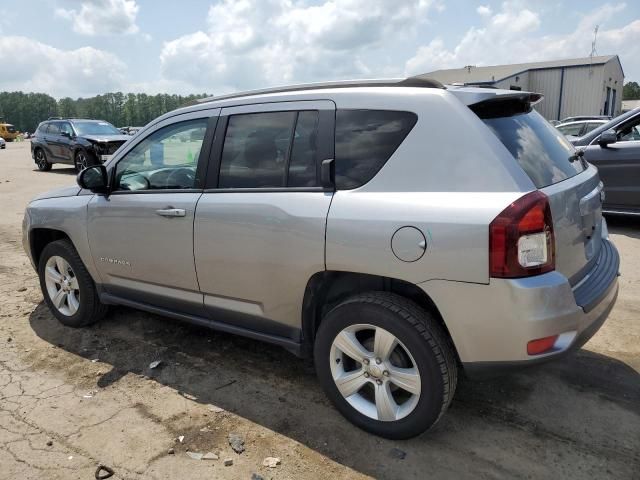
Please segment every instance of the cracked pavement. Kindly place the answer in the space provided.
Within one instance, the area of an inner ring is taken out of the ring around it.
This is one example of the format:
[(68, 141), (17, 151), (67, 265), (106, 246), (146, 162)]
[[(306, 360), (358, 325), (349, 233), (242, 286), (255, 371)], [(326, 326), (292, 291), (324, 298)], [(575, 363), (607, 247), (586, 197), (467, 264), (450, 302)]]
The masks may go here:
[[(211, 478), (250, 479), (254, 472), (266, 478), (425, 478), (586, 478), (640, 479), (640, 223), (610, 218), (610, 230), (622, 256), (621, 290), (618, 302), (605, 326), (581, 351), (558, 362), (492, 380), (461, 382), (450, 410), (431, 432), (409, 441), (389, 441), (363, 433), (344, 420), (326, 400), (309, 365), (276, 347), (195, 327), (127, 308), (113, 308), (102, 323), (79, 331), (61, 326), (44, 306), (36, 275), (20, 245), (20, 225), (25, 204), (36, 193), (74, 182), (73, 170), (58, 166), (46, 174), (34, 171), (26, 142), (9, 144), (0, 154), (0, 289), (0, 454), (0, 479), (92, 479), (98, 464), (108, 465), (119, 479)], [(226, 439), (231, 432), (244, 437), (246, 452), (234, 454)], [(218, 453), (219, 461), (191, 460), (186, 451)], [(263, 458), (280, 456), (282, 463), (273, 469), (261, 466)], [(406, 452), (406, 459), (396, 458), (390, 453), (394, 447)], [(147, 368), (153, 360), (163, 360), (157, 369)], [(233, 458), (233, 466), (224, 467), (224, 458)]]

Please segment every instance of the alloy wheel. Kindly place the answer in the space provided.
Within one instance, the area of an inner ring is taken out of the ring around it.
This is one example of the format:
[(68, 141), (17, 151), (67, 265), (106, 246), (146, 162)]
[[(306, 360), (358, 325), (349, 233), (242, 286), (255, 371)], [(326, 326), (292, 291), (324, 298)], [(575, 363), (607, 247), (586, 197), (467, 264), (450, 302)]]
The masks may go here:
[(46, 164), (47, 164), (46, 158), (42, 150), (38, 150), (36, 154), (36, 158), (38, 167), (42, 169), (46, 168)]
[(421, 386), (421, 376), (414, 358), (406, 347), (391, 333), (383, 328), (367, 324), (356, 324), (343, 329), (335, 338), (332, 344), (330, 354), (330, 362), (332, 377), (339, 392), (352, 407), (365, 416), (380, 421), (397, 421), (409, 415), (416, 407), (420, 398)]
[(59, 256), (52, 256), (47, 260), (44, 272), (47, 292), (53, 304), (58, 311), (64, 315), (69, 316), (73, 316), (78, 310), (80, 306), (80, 292), (77, 278), (70, 265), (65, 259)]
[(89, 166), (88, 164), (88, 160), (87, 156), (84, 152), (80, 151), (76, 156), (76, 162), (78, 169), (78, 171), (81, 171), (85, 169)]

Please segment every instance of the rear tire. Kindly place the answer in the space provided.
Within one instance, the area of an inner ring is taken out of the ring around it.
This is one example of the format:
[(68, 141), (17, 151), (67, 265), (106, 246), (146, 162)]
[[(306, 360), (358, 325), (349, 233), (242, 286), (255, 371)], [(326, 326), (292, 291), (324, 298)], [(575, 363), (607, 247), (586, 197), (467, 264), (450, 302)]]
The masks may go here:
[(86, 326), (97, 322), (103, 318), (107, 311), (107, 306), (100, 302), (96, 287), (90, 275), (77, 252), (69, 240), (58, 240), (45, 246), (40, 256), (38, 267), (41, 289), (46, 303), (53, 314), (63, 325), (76, 328)]
[(319, 381), (328, 397), (348, 420), (363, 430), (389, 439), (405, 439), (419, 435), (433, 426), (447, 409), (453, 398), (457, 382), (457, 365), (453, 349), (443, 329), (432, 315), (404, 297), (386, 292), (372, 292), (353, 296), (332, 309), (322, 321), (315, 340), (314, 359)]
[(37, 166), (40, 171), (50, 171), (52, 167), (51, 163), (49, 163), (46, 154), (43, 149), (39, 148), (35, 150), (35, 162)]

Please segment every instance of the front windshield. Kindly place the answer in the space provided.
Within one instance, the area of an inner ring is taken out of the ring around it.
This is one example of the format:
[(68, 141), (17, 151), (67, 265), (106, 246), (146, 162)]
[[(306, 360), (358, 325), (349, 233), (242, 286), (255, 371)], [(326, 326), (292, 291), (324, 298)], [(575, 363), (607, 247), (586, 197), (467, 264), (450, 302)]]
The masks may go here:
[(77, 132), (77, 134), (81, 136), (86, 135), (122, 135), (121, 132), (108, 122), (104, 122), (74, 122), (74, 126)]

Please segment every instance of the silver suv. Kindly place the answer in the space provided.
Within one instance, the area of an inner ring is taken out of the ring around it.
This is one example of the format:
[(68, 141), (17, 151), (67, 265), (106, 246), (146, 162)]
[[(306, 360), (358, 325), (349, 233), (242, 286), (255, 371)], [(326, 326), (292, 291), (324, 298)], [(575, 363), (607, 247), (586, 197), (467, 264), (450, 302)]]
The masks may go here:
[(585, 343), (603, 323), (617, 298), (619, 258), (601, 214), (602, 187), (596, 168), (585, 163), (567, 140), (531, 107), (541, 96), (523, 92), (441, 85), (419, 77), (398, 81), (339, 82), (259, 91), (217, 98), (163, 115), (143, 129), (106, 163), (81, 171), (77, 186), (42, 195), (29, 204), (24, 219), (24, 246), (39, 274), (43, 295), (51, 311), (65, 325), (78, 328), (98, 321), (112, 304), (124, 305), (283, 346), (298, 356), (313, 357), (320, 383), (339, 411), (357, 426), (387, 438), (409, 438), (433, 426), (452, 401), (459, 373), (471, 374), (551, 360)]

